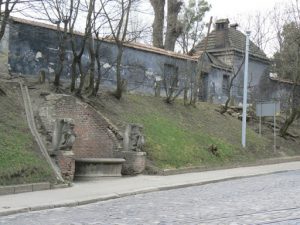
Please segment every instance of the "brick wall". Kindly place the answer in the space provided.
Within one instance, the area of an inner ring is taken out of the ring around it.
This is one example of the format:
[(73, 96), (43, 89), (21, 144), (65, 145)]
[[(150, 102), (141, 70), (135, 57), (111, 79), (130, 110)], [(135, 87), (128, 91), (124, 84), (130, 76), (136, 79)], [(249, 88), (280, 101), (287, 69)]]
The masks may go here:
[[(54, 121), (58, 118), (72, 118), (76, 124), (74, 129), (77, 136), (72, 150), (75, 158), (112, 158), (114, 155), (114, 151), (118, 145), (116, 139), (108, 128), (109, 126), (108, 122), (103, 118), (90, 106), (86, 104), (76, 100), (73, 96), (60, 95), (60, 97), (50, 101), (47, 103), (49, 107), (44, 107), (43, 110), (48, 109), (47, 115), (48, 115), (47, 121)], [(54, 126), (49, 126), (48, 130), (52, 132)], [(45, 118), (42, 118), (44, 124), (48, 123)]]
[(59, 167), (62, 175), (65, 180), (69, 181), (73, 181), (75, 173), (75, 159), (73, 153), (69, 151), (60, 151), (58, 155), (56, 157), (57, 164)]

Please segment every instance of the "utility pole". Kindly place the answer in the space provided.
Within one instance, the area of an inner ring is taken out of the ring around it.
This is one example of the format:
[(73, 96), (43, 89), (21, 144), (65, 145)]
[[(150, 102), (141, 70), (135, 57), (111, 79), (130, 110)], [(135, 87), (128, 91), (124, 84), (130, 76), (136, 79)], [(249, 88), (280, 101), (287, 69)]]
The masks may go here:
[(244, 85), (243, 104), (243, 111), (242, 130), (242, 145), (245, 149), (246, 145), (246, 131), (247, 113), (247, 102), (248, 76), (249, 55), (249, 40), (251, 32), (250, 31), (246, 31), (246, 42), (245, 59), (244, 78)]

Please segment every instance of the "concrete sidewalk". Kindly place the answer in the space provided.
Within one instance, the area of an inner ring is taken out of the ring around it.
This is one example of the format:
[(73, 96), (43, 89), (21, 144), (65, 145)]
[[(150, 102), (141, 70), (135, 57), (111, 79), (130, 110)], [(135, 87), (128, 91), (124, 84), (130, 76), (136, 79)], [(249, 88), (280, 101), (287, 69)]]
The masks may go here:
[(296, 170), (300, 170), (300, 161), (294, 162), (251, 167), (246, 167), (222, 170), (192, 173), (183, 174), (168, 176), (146, 176), (142, 175), (133, 177), (111, 178), (104, 178), (98, 181), (88, 182), (81, 182), (75, 183), (72, 187), (68, 188), (25, 193), (12, 195), (0, 196), (0, 216), (8, 215), (17, 213), (62, 207), (70, 207), (111, 199), (137, 194), (150, 192), (198, 185), (245, 177), (255, 176), (273, 173)]

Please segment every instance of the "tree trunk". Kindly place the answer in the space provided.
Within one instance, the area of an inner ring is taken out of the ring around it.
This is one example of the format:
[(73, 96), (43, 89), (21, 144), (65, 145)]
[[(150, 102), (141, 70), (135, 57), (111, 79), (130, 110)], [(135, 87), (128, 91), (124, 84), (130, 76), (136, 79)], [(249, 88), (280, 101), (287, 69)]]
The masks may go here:
[[(77, 68), (77, 64), (79, 68), (79, 66), (81, 63), (81, 59), (84, 52), (86, 40), (86, 37), (84, 37), (82, 42), (81, 43), (79, 53), (77, 52), (76, 39), (73, 35), (73, 32), (71, 38), (71, 43), (73, 55), (73, 58), (71, 66), (71, 84), (70, 88), (71, 92), (73, 92), (75, 91), (75, 87), (77, 76), (76, 77)], [(80, 74), (82, 74), (82, 68), (80, 71)]]
[(79, 61), (78, 64), (80, 75), (80, 83), (79, 87), (76, 92), (76, 95), (81, 96), (82, 91), (85, 81), (85, 74), (84, 74), (81, 61)]
[(73, 92), (75, 91), (76, 75), (76, 68), (78, 60), (77, 55), (73, 55), (73, 58), (71, 66), (71, 82), (70, 91)]
[(97, 66), (97, 78), (95, 87), (93, 95), (96, 96), (99, 90), (102, 74), (101, 71), (101, 65), (100, 58), (99, 49), (99, 45), (97, 42), (96, 54), (95, 54)]
[[(56, 72), (55, 74), (54, 85), (55, 87), (59, 87), (60, 85), (60, 77), (62, 73), (63, 69), (64, 58), (63, 60), (62, 57), (59, 57), (60, 61), (59, 64), (59, 68)], [(60, 53), (61, 56), (63, 53)]]
[[(11, 12), (13, 12), (14, 7), (20, 2), (18, 1), (11, 1), (7, 0), (5, 1), (1, 0), (1, 8), (0, 10), (1, 18), (0, 22), (1, 26), (0, 31), (0, 39), (1, 41), (5, 33), (6, 28)], [(4, 8), (3, 6), (4, 4)]]
[(2, 40), (3, 36), (4, 36), (6, 27), (8, 22), (8, 16), (10, 15), (5, 12), (2, 18), (1, 24), (0, 35), (0, 40)]
[(94, 94), (95, 90), (94, 90), (95, 68), (95, 63), (96, 59), (95, 52), (94, 40), (91, 36), (89, 43), (89, 47), (90, 61), (89, 71), (90, 75), (90, 80), (88, 89), (88, 93), (93, 94)]
[(181, 7), (183, 3), (181, 0), (168, 0), (168, 4), (167, 23), (167, 28), (165, 40), (165, 49), (168, 50), (174, 51), (176, 41), (182, 32), (182, 24), (179, 23), (178, 19), (178, 15), (180, 11)]
[(0, 87), (0, 96), (6, 96), (6, 94), (4, 90)]
[[(200, 91), (201, 86), (203, 86), (203, 81), (202, 83), (203, 75), (202, 70), (206, 53), (206, 51), (208, 43), (208, 38), (210, 31), (212, 23), (212, 18), (211, 16), (210, 21), (208, 27), (207, 35), (206, 37), (204, 50), (202, 54), (200, 56), (197, 62), (197, 68), (195, 76), (194, 84), (191, 84), (192, 89), (190, 90), (192, 91), (191, 94), (190, 104), (194, 106), (195, 108), (198, 97), (198, 90)], [(203, 92), (203, 89), (202, 90)]]
[(298, 77), (297, 78), (294, 82), (292, 87), (292, 91), (291, 95), (292, 103), (291, 107), (292, 111), (290, 115), (285, 121), (281, 128), (280, 129), (279, 134), (280, 132), (280, 136), (284, 137), (287, 135), (287, 131), (288, 129), (293, 123), (296, 120), (300, 117), (300, 109), (298, 100), (299, 98), (297, 91)]
[(185, 106), (188, 105), (188, 88), (186, 85), (184, 88), (184, 104)]
[(290, 126), (295, 120), (299, 115), (298, 116), (299, 112), (294, 108), (292, 108), (292, 112), (290, 116), (286, 119), (283, 125), (280, 129), (279, 133), (281, 137), (285, 137), (287, 135), (287, 131)]
[(63, 71), (65, 58), (65, 53), (66, 47), (65, 47), (67, 40), (67, 20), (64, 24), (64, 30), (62, 33), (59, 26), (59, 24), (57, 24), (57, 30), (59, 38), (59, 67), (57, 71), (55, 73), (54, 85), (57, 89), (60, 85), (60, 78)]
[(115, 92), (115, 96), (117, 99), (121, 99), (122, 97), (123, 88), (123, 84), (121, 76), (121, 64), (123, 52), (123, 48), (122, 46), (118, 46), (118, 51), (117, 60), (116, 71), (117, 87)]
[(163, 36), (164, 18), (164, 14), (165, 0), (150, 0), (150, 2), (154, 10), (154, 14), (155, 14), (153, 25), (152, 24), (153, 30), (152, 38), (153, 40), (153, 46), (156, 47), (160, 48), (164, 48), (163, 41)]
[(227, 112), (229, 103), (231, 99), (231, 95), (228, 95), (228, 97), (225, 103), (225, 104), (221, 109), (220, 113), (223, 114), (226, 112)]

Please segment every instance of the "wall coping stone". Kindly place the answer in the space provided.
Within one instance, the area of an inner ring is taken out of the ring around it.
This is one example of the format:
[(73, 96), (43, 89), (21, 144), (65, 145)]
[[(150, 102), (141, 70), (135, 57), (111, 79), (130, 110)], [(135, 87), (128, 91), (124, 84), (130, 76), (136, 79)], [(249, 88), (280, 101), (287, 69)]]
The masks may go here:
[(119, 158), (82, 158), (78, 159), (75, 159), (76, 162), (91, 163), (120, 163), (125, 162), (125, 159)]

